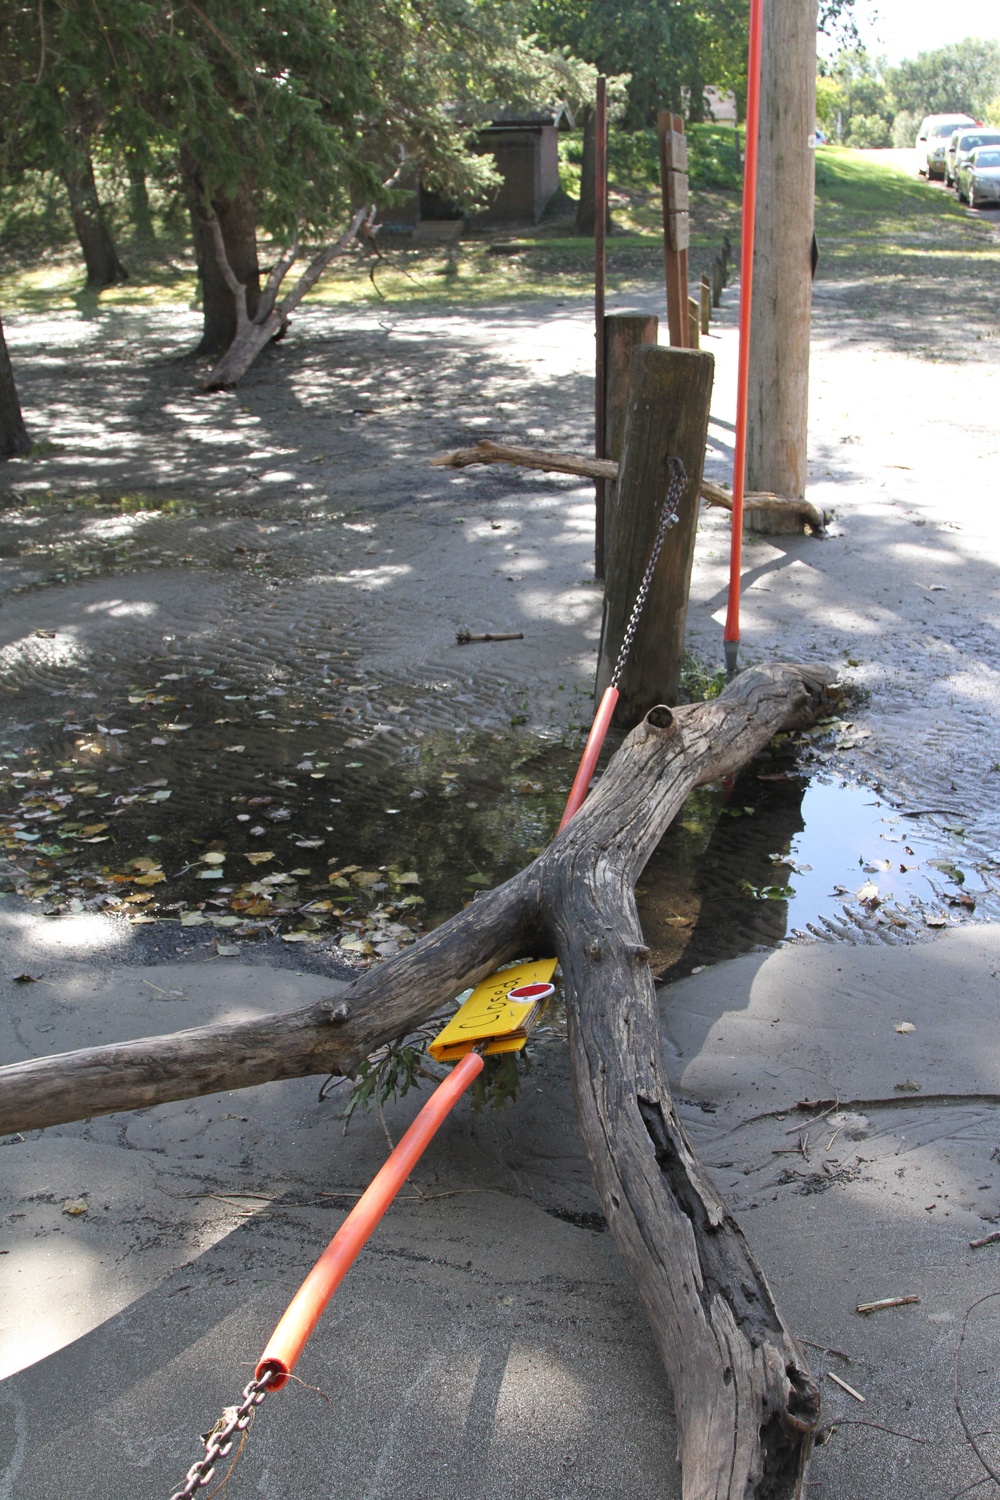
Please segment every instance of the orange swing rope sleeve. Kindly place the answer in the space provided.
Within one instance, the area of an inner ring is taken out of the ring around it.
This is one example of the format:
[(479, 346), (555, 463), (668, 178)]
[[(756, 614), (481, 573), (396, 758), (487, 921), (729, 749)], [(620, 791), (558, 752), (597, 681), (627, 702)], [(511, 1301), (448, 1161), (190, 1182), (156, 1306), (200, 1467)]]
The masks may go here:
[(258, 1380), (268, 1377), (268, 1388), (273, 1391), (284, 1386), (303, 1349), (335, 1291), (458, 1099), (484, 1067), (482, 1055), (474, 1051), (465, 1056), (432, 1094), (301, 1285), (273, 1333), (254, 1371)]
[(580, 764), (574, 779), (558, 831), (562, 831), (578, 810), (586, 798), (590, 783), (619, 698), (619, 690), (614, 686), (609, 686), (605, 691), (592, 725)]

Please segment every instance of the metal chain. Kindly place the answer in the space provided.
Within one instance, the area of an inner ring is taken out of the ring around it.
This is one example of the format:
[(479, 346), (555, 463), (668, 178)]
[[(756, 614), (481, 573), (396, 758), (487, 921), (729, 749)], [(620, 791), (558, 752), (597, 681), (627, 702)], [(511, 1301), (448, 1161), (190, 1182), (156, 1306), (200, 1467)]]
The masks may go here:
[(627, 623), (621, 647), (611, 679), (611, 687), (618, 688), (636, 635), (640, 619), (648, 596), (657, 562), (667, 533), (679, 520), (677, 511), (687, 480), (686, 469), (678, 457), (669, 457), (666, 462), (672, 470), (651, 553)]
[(183, 1487), (171, 1496), (169, 1500), (192, 1500), (196, 1493), (211, 1482), (218, 1460), (227, 1456), (232, 1449), (236, 1435), (245, 1431), (251, 1421), (255, 1408), (260, 1405), (267, 1393), (271, 1377), (267, 1374), (260, 1379), (251, 1380), (242, 1391), (243, 1400), (241, 1405), (227, 1408), (213, 1430), (204, 1436), (205, 1454), (191, 1466), (187, 1473)]

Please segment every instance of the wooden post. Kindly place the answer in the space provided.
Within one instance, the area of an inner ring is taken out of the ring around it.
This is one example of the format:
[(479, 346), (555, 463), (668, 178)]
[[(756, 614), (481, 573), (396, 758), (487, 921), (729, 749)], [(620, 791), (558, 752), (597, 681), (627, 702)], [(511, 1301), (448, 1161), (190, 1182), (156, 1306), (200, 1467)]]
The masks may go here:
[[(605, 452), (603, 456), (620, 463), (624, 432), (629, 380), (633, 351), (639, 345), (657, 345), (659, 321), (655, 314), (613, 314), (605, 317)], [(604, 542), (605, 554), (611, 525), (611, 516), (617, 501), (617, 483), (605, 480)]]
[(633, 353), (617, 499), (608, 536), (608, 569), (597, 680), (598, 701), (610, 682), (635, 597), (652, 548), (668, 481), (667, 458), (677, 456), (684, 464), (688, 479), (679, 508), (680, 523), (667, 534), (629, 661), (622, 676), (616, 723), (631, 728), (655, 704), (676, 701), (683, 659), (686, 613), (714, 371), (714, 357), (708, 352), (640, 346)]
[[(595, 380), (595, 458), (605, 457), (605, 351), (604, 334), (605, 312), (607, 198), (607, 100), (605, 75), (599, 75), (596, 82), (595, 161)], [(595, 578), (602, 579), (605, 571), (604, 543), (605, 531), (606, 481), (599, 479), (595, 481)]]
[(708, 274), (702, 273), (699, 284), (699, 292), (701, 327), (701, 335), (708, 335), (710, 328), (712, 301), (712, 289)]
[[(764, 9), (757, 206), (755, 221), (754, 292), (750, 347), (746, 489), (750, 491), (769, 491), (791, 498), (803, 498), (806, 484), (808, 379), (811, 301), (811, 258), (815, 177), (814, 153), (809, 143), (815, 123), (816, 0), (787, 0)], [(749, 529), (771, 532), (782, 523), (768, 511), (746, 517)]]
[(728, 269), (730, 260), (732, 256), (732, 246), (727, 233), (723, 238), (721, 257), (722, 280), (723, 288), (728, 284)]
[(700, 348), (700, 301), (689, 294), (687, 301), (688, 313), (688, 347), (695, 349)]
[(712, 274), (712, 302), (714, 307), (718, 307), (721, 303), (722, 292), (724, 283), (723, 276), (723, 264), (721, 255), (718, 255), (713, 263)]
[(687, 144), (682, 117), (663, 110), (658, 115), (666, 290), (669, 342), (673, 347), (686, 347), (688, 342), (686, 306), (687, 292), (687, 253), (689, 241), (689, 203), (687, 165)]

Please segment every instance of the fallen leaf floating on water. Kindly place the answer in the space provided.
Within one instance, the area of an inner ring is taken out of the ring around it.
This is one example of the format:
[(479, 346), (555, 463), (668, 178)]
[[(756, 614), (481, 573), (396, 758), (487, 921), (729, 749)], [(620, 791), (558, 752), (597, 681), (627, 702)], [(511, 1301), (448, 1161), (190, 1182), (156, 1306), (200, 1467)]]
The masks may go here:
[(253, 865), (257, 865), (265, 863), (273, 859), (275, 856), (273, 851), (257, 851), (247, 853), (244, 857)]
[(878, 886), (872, 881), (867, 881), (855, 893), (857, 899), (866, 904), (873, 905), (878, 905), (880, 901), (879, 890)]
[(74, 1199), (67, 1199), (62, 1206), (62, 1210), (63, 1214), (74, 1217), (86, 1214), (89, 1210), (89, 1204), (85, 1198), (81, 1197)]
[(201, 856), (201, 861), (212, 866), (217, 866), (223, 864), (226, 858), (225, 853), (218, 851), (208, 851)]

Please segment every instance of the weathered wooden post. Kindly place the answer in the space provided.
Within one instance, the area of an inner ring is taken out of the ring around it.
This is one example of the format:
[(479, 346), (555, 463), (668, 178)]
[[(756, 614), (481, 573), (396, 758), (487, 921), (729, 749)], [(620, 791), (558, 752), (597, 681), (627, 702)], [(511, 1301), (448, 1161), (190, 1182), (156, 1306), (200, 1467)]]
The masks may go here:
[[(763, 25), (757, 209), (755, 218), (754, 291), (750, 346), (746, 488), (792, 498), (804, 498), (807, 475), (807, 415), (811, 301), (811, 249), (813, 232), (815, 163), (810, 143), (815, 122), (816, 0), (787, 0), (781, 5), (765, 5)], [(764, 510), (747, 516), (748, 529), (767, 532), (790, 529), (787, 512)]]
[[(633, 351), (641, 345), (655, 345), (658, 339), (659, 321), (655, 314), (612, 314), (604, 318), (605, 339), (605, 451), (604, 456), (617, 462), (621, 460), (630, 373)], [(617, 501), (617, 484), (613, 481), (604, 481), (604, 555), (606, 559), (611, 516)]]
[(692, 296), (688, 296), (687, 302), (688, 314), (688, 336), (687, 347), (695, 349), (700, 348), (700, 329), (701, 317), (699, 300)]
[(720, 253), (715, 259), (712, 270), (712, 302), (714, 307), (720, 307), (724, 281), (723, 259)]
[(728, 234), (724, 234), (721, 254), (722, 270), (722, 279), (723, 289), (728, 283), (728, 269), (730, 260), (732, 256), (732, 247)]
[(666, 536), (634, 647), (620, 683), (621, 692), (615, 722), (627, 728), (635, 725), (654, 704), (676, 702), (683, 659), (687, 602), (696, 531), (715, 360), (709, 352), (640, 345), (633, 353), (617, 499), (608, 532), (607, 575), (596, 691), (599, 700), (610, 681), (636, 593), (652, 548), (669, 477), (667, 459), (677, 456), (683, 463), (688, 477), (678, 511), (680, 522)]
[(710, 331), (712, 300), (712, 287), (707, 273), (701, 273), (699, 285), (699, 294), (702, 335), (707, 335)]
[(667, 313), (670, 345), (684, 348), (688, 342), (688, 322), (686, 310), (688, 272), (687, 267), (689, 239), (689, 200), (687, 142), (682, 117), (663, 110), (658, 115), (658, 132), (660, 159)]

